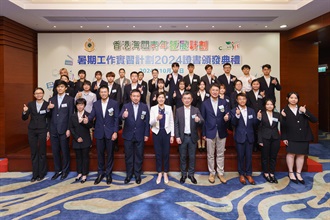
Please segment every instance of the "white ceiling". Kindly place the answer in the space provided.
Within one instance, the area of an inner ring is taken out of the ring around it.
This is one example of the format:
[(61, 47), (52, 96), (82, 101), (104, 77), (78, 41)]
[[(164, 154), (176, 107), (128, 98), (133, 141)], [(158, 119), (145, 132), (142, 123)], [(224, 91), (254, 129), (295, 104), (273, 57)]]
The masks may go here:
[(0, 16), (4, 16), (33, 29), (37, 31), (278, 31), (283, 23), (288, 26), (285, 30), (290, 29), (317, 17), (330, 11), (330, 0), (210, 0), (168, 0), (164, 1), (154, 0), (0, 0)]

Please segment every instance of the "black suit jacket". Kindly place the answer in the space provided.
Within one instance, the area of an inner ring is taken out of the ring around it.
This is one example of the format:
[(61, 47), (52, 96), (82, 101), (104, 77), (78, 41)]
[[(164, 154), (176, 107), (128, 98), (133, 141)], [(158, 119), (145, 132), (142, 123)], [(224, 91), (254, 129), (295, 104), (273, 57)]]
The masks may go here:
[[(198, 108), (191, 106), (190, 109), (190, 114), (189, 116), (190, 120), (190, 124), (191, 138), (194, 144), (195, 143), (196, 143), (199, 138), (198, 136), (197, 129), (198, 125), (202, 125), (204, 122), (204, 120)], [(184, 105), (176, 110), (175, 124), (174, 129), (175, 127), (175, 134), (176, 138), (180, 138), (183, 143), (184, 139), (184, 132), (185, 124)], [(196, 124), (194, 117), (197, 115), (200, 119), (201, 120), (197, 123)]]
[(175, 92), (176, 96), (177, 97), (173, 97), (173, 104), (177, 105), (176, 106), (176, 108), (182, 107), (183, 105), (182, 99), (182, 95), (179, 90), (178, 88)]
[[(151, 99), (150, 103), (150, 107), (151, 107), (158, 104), (157, 99), (153, 100), (155, 96), (156, 98), (159, 92), (158, 90), (155, 91), (150, 95), (150, 101)], [(170, 105), (169, 100), (169, 96), (168, 92), (164, 90), (165, 96), (165, 103), (163, 104), (167, 105)]]
[[(199, 89), (198, 84), (199, 86), (200, 81), (200, 77), (198, 75), (194, 74), (193, 76), (192, 83), (190, 80), (189, 75), (190, 74), (186, 75), (183, 79), (185, 83), (186, 90), (191, 92), (192, 94), (197, 93), (197, 92)], [(190, 84), (191, 89), (189, 91), (187, 88)]]
[[(132, 90), (131, 84), (127, 84), (126, 86), (125, 84), (124, 91), (123, 100), (123, 104), (125, 104), (131, 101), (130, 96), (130, 94)], [(142, 88), (142, 85), (138, 84), (137, 85), (136, 89)], [(141, 103), (142, 101), (142, 96), (141, 98)]]
[(250, 91), (246, 93), (247, 99), (247, 106), (254, 109), (256, 114), (259, 110), (263, 110), (265, 109), (264, 104), (265, 99), (260, 95), (260, 89), (258, 95), (258, 99), (256, 99), (255, 95), (252, 89), (251, 91)]
[(271, 126), (266, 112), (264, 111), (262, 111), (262, 117), (261, 121), (259, 125), (258, 132), (258, 143), (263, 143), (262, 139), (279, 139), (280, 137), (278, 128), (278, 124), (280, 121), (280, 113), (276, 112), (273, 112), (273, 119), (272, 124)]
[(148, 90), (148, 86), (146, 82), (144, 81), (142, 81), (140, 85), (141, 85), (143, 93), (141, 97), (141, 100), (140, 100), (142, 103), (146, 104), (146, 99)]
[(109, 93), (109, 98), (118, 102), (119, 106), (122, 102), (122, 96), (121, 89), (120, 85), (114, 82), (112, 86), (111, 92), (110, 90)]
[(198, 95), (196, 94), (198, 93), (195, 94), (194, 99), (196, 101), (192, 101), (194, 102), (196, 107), (201, 111), (201, 108), (203, 103), (206, 99), (210, 98), (210, 95), (207, 91), (205, 94), (204, 100), (202, 100), (202, 97)]
[(83, 91), (83, 83), (85, 82), (81, 82), (79, 79), (76, 83), (75, 81), (74, 91), (75, 95), (79, 92)]
[(32, 129), (33, 130), (38, 129), (42, 129), (47, 130), (48, 126), (47, 127), (48, 123), (50, 114), (48, 110), (47, 111), (48, 103), (47, 101), (44, 101), (39, 112), (37, 112), (36, 101), (31, 101), (33, 102), (29, 102), (27, 106), (28, 107), (28, 111), (24, 114), (23, 112), (22, 115), (22, 120), (26, 121), (29, 117), (30, 114), (31, 116), (30, 121), (28, 127), (28, 129)]
[[(57, 88), (56, 90), (59, 80), (60, 82), (60, 79), (56, 79), (58, 80), (55, 80), (53, 87), (53, 96), (57, 95)], [(69, 80), (68, 87), (70, 87), (74, 90), (75, 85), (74, 82), (70, 81)], [(74, 93), (73, 98), (75, 95)]]
[[(74, 113), (71, 118), (70, 125), (70, 130), (73, 137), (73, 142), (72, 140), (73, 145), (73, 149), (78, 149), (87, 148), (91, 146), (92, 144), (92, 142), (90, 134), (90, 129), (92, 126), (93, 125), (91, 121), (90, 121), (86, 124), (82, 123), (84, 122), (79, 123), (78, 117), (78, 113)], [(83, 142), (79, 143), (77, 140), (80, 136), (83, 140)], [(89, 115), (89, 113), (85, 111), (84, 114), (87, 118)]]
[[(91, 91), (92, 92), (96, 94), (97, 100), (101, 99), (100, 95), (99, 94), (99, 88), (97, 90), (93, 89), (95, 88), (95, 85), (97, 85), (97, 81), (93, 81), (95, 82), (92, 82)], [(99, 85), (99, 87), (103, 86), (105, 85), (106, 86), (108, 85), (106, 81), (102, 80), (101, 81)]]
[[(152, 94), (156, 91), (158, 90), (158, 86), (155, 86), (157, 85), (152, 83), (153, 79), (150, 79), (148, 82), (148, 89), (150, 93), (149, 102), (151, 107), (151, 103), (153, 102), (152, 98), (153, 100), (152, 96), (153, 98)], [(157, 79), (158, 81), (158, 78)]]
[[(173, 102), (172, 104), (173, 101), (173, 93), (177, 88), (178, 90), (179, 82), (180, 81), (183, 79), (182, 75), (178, 74), (177, 81), (175, 84), (172, 73), (170, 74), (169, 73), (166, 78), (165, 87), (169, 86), (168, 93), (169, 91), (169, 101), (172, 106)], [(172, 76), (173, 77), (169, 78), (170, 75)]]
[(219, 84), (218, 80), (215, 76), (215, 79), (212, 79), (210, 84), (208, 77), (207, 78), (207, 74), (205, 74), (205, 75), (201, 77), (201, 81), (204, 81), (205, 85), (205, 89), (208, 93), (210, 91), (211, 85), (217, 83), (215, 84)]
[(263, 76), (259, 78), (258, 77), (259, 84), (260, 82), (260, 86), (259, 90), (261, 91), (265, 91), (265, 98), (267, 99), (271, 99), (275, 102), (276, 102), (275, 93), (275, 89), (277, 90), (281, 90), (281, 85), (280, 85), (278, 80), (276, 77), (277, 84), (275, 85), (271, 83), (272, 80), (276, 78), (274, 77), (270, 77), (270, 83), (269, 88), (264, 77)]
[(231, 79), (230, 83), (228, 85), (228, 81), (226, 76), (225, 73), (223, 74), (218, 77), (218, 81), (220, 84), (224, 84), (226, 88), (226, 90), (225, 95), (229, 97), (230, 97), (231, 94), (234, 90), (234, 81), (232, 81), (233, 78), (235, 78), (237, 77), (231, 74), (230, 75), (230, 79)]

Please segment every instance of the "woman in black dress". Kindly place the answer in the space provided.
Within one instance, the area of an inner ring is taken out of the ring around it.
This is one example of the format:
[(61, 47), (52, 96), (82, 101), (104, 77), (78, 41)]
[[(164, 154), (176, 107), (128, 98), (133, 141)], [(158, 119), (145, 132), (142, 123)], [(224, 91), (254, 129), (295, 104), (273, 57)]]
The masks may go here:
[[(290, 92), (287, 96), (288, 104), (281, 112), (282, 117), (281, 124), (281, 137), (283, 141), (287, 146), (287, 154), (286, 159), (289, 173), (288, 175), (291, 181), (295, 183), (299, 182), (303, 184), (305, 183), (301, 175), (302, 168), (304, 163), (304, 158), (309, 152), (309, 142), (313, 140), (313, 137), (309, 122), (316, 123), (318, 119), (310, 113), (306, 108), (306, 106), (298, 106), (299, 96), (296, 92)], [(296, 176), (293, 171), (294, 161), (296, 165)]]

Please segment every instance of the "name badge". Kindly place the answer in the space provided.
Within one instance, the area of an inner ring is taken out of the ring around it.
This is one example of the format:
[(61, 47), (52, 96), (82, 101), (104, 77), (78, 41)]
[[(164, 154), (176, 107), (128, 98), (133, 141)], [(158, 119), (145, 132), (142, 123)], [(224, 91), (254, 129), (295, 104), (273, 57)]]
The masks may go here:
[(193, 82), (197, 82), (197, 79), (193, 79)]
[(64, 103), (62, 104), (61, 105), (62, 108), (67, 107), (67, 103)]
[(278, 118), (273, 118), (272, 121), (277, 122), (278, 122)]
[(253, 115), (248, 115), (248, 119), (253, 119)]
[(192, 114), (192, 119), (195, 119), (196, 115), (195, 113), (193, 116)]
[(260, 99), (264, 98), (260, 95), (256, 96)]
[(225, 99), (227, 100), (225, 101), (229, 103), (229, 99)]
[(168, 99), (168, 96), (166, 94), (166, 99)]
[(116, 93), (117, 91), (118, 90), (114, 89), (113, 88), (112, 93)]
[(46, 110), (40, 110), (39, 113), (42, 114), (46, 114)]
[(225, 106), (222, 105), (218, 106), (221, 112), (224, 112), (224, 107)]
[(207, 97), (211, 96), (210, 95), (206, 93), (205, 96)]

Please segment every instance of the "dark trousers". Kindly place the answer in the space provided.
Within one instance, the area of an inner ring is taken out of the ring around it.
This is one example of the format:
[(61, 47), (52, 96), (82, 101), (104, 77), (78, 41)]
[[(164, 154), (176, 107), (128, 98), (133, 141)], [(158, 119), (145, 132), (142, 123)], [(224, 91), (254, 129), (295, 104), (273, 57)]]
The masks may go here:
[(42, 177), (46, 176), (47, 170), (46, 149), (46, 143), (47, 131), (44, 129), (38, 129), (34, 130), (30, 129), (28, 131), (28, 139), (31, 151), (32, 169), (32, 174), (33, 178)]
[(262, 141), (263, 145), (261, 155), (261, 160), (262, 168), (264, 173), (269, 173), (274, 174), (275, 170), (277, 154), (278, 154), (280, 147), (280, 139), (263, 139)]
[[(114, 158), (114, 150), (113, 141), (110, 139), (105, 138), (101, 139), (97, 139), (96, 142), (97, 149), (98, 167), (98, 175), (102, 175), (103, 174), (110, 175), (112, 174)], [(106, 165), (105, 162), (105, 152), (107, 153), (106, 160)], [(105, 172), (104, 171), (104, 166), (105, 168)]]
[(158, 134), (153, 133), (154, 148), (156, 156), (156, 169), (159, 174), (162, 170), (162, 166), (164, 161), (164, 172), (169, 172), (169, 163), (170, 143), (170, 134), (171, 133), (167, 134), (165, 129), (160, 129)]
[[(70, 169), (70, 155), (69, 142), (69, 138), (66, 137), (66, 134), (60, 134), (54, 133), (56, 134), (51, 134), (51, 143), (53, 156), (54, 162), (54, 166), (55, 172), (58, 172), (69, 173)], [(62, 155), (61, 157), (61, 153), (62, 151)]]
[(179, 145), (180, 161), (180, 166), (181, 174), (185, 176), (187, 172), (187, 160), (189, 157), (188, 170), (188, 175), (194, 175), (195, 169), (195, 160), (196, 144), (192, 142), (191, 136), (185, 135), (181, 145)]
[(249, 143), (247, 140), (245, 143), (236, 143), (237, 154), (238, 160), (238, 171), (239, 175), (246, 175), (251, 176), (252, 174), (252, 159), (253, 143)]
[(87, 148), (77, 149), (75, 149), (76, 155), (76, 160), (77, 172), (78, 174), (87, 175), (89, 171), (89, 153), (90, 149), (88, 146)]
[(134, 172), (135, 177), (140, 177), (140, 176), (142, 172), (142, 168), (144, 153), (144, 140), (140, 141), (136, 141), (135, 138), (132, 140), (124, 140), (125, 157), (126, 171), (126, 176), (131, 177)]

